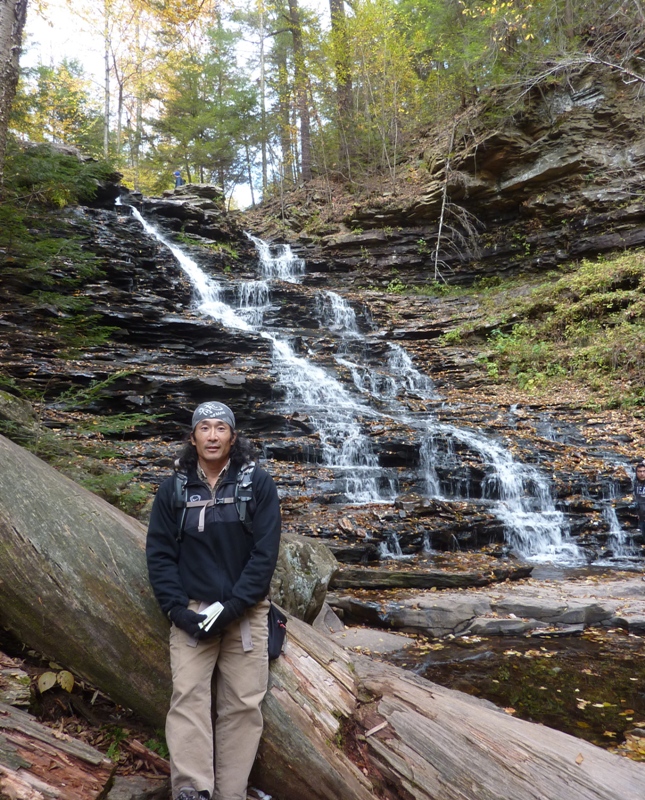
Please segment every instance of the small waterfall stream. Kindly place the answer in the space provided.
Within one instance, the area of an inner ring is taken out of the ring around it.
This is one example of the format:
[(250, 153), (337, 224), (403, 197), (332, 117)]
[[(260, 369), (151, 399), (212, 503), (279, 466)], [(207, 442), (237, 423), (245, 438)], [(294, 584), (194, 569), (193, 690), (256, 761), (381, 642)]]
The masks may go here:
[[(202, 271), (193, 259), (159, 233), (133, 207), (132, 212), (147, 233), (157, 239), (171, 251), (195, 288), (197, 309), (226, 327), (258, 333), (271, 341), (276, 382), (284, 394), (284, 411), (305, 413), (320, 438), (320, 462), (338, 474), (348, 504), (391, 503), (397, 495), (396, 477), (382, 468), (366, 428), (367, 421), (404, 424), (419, 434), (420, 480), (429, 496), (450, 499), (467, 499), (470, 485), (458, 450), (465, 448), (479, 458), (485, 469), (481, 499), (503, 523), (509, 545), (526, 559), (574, 564), (586, 561), (578, 547), (571, 541), (564, 515), (554, 507), (549, 481), (537, 468), (517, 462), (500, 443), (475, 431), (439, 422), (431, 413), (411, 414), (400, 401), (407, 395), (426, 400), (438, 400), (431, 379), (416, 369), (408, 353), (400, 345), (386, 342), (387, 358), (373, 368), (363, 357), (368, 339), (359, 330), (355, 311), (339, 294), (322, 290), (316, 298), (315, 313), (322, 327), (338, 340), (334, 362), (352, 381), (348, 388), (337, 375), (295, 352), (287, 336), (261, 329), (271, 302), (271, 282), (278, 280), (298, 284), (305, 272), (305, 262), (292, 254), (288, 245), (273, 247), (251, 235), (259, 255), (262, 278), (236, 286), (236, 308), (223, 302), (223, 287)], [(398, 541), (384, 544), (383, 555), (401, 557)], [(458, 476), (448, 482), (439, 476), (439, 470)]]

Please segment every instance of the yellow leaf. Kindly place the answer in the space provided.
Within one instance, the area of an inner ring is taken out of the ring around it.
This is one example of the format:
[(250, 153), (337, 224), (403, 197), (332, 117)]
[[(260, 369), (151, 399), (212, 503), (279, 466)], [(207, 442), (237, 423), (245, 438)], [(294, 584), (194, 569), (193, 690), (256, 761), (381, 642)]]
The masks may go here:
[(59, 684), (65, 691), (70, 692), (72, 691), (74, 684), (74, 678), (71, 672), (64, 670), (59, 672), (57, 676), (57, 681)]
[(42, 693), (52, 688), (56, 683), (57, 677), (54, 672), (46, 672), (42, 673), (38, 679), (38, 690)]

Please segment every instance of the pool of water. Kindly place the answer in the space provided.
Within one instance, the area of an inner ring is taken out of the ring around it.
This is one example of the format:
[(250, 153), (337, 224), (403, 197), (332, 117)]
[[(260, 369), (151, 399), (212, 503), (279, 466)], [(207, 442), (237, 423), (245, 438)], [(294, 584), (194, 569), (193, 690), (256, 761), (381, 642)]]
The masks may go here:
[(462, 637), (449, 640), (420, 640), (414, 649), (393, 655), (388, 660), (441, 685), (489, 700), (521, 718), (544, 724), (608, 748), (621, 744), (630, 730), (645, 726), (645, 639), (619, 630), (592, 629), (577, 637), (503, 638)]

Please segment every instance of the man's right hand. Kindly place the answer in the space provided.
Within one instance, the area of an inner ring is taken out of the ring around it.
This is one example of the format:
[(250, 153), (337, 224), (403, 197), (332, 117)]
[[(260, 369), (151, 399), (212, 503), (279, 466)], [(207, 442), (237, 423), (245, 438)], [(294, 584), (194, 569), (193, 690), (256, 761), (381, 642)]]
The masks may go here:
[(168, 614), (170, 619), (175, 625), (183, 630), (191, 636), (196, 638), (200, 632), (199, 623), (206, 619), (206, 615), (197, 613), (182, 606), (175, 606)]

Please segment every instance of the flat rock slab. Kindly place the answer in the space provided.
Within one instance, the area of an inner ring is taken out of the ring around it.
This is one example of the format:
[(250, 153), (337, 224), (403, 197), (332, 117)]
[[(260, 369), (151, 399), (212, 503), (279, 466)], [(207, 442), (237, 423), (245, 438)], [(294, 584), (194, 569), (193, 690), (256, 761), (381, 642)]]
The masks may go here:
[(462, 588), (484, 586), (509, 580), (517, 580), (530, 577), (533, 567), (526, 565), (504, 568), (496, 567), (486, 571), (462, 572), (452, 572), (434, 569), (428, 570), (413, 569), (407, 570), (400, 569), (392, 570), (381, 568), (342, 568), (333, 578), (330, 585), (335, 589), (363, 588), (368, 589), (401, 588), (417, 588), (421, 589), (438, 588)]
[(390, 654), (404, 649), (414, 644), (414, 638), (402, 634), (392, 633), (369, 628), (349, 627), (329, 635), (337, 643), (345, 647), (377, 654)]
[(108, 794), (106, 800), (171, 800), (170, 783), (168, 779), (160, 778), (150, 778), (142, 776), (116, 776), (113, 785)]
[(407, 592), (402, 592), (398, 597), (374, 600), (343, 595), (328, 598), (331, 606), (342, 610), (347, 619), (356, 619), (371, 625), (422, 633), (438, 638), (445, 636), (484, 633), (492, 635), (516, 635), (550, 626), (561, 630), (578, 631), (590, 626), (622, 627), (639, 634), (645, 630), (645, 584), (640, 577), (625, 579), (592, 579), (561, 581), (540, 581), (526, 580), (516, 584), (507, 583), (483, 589)]

